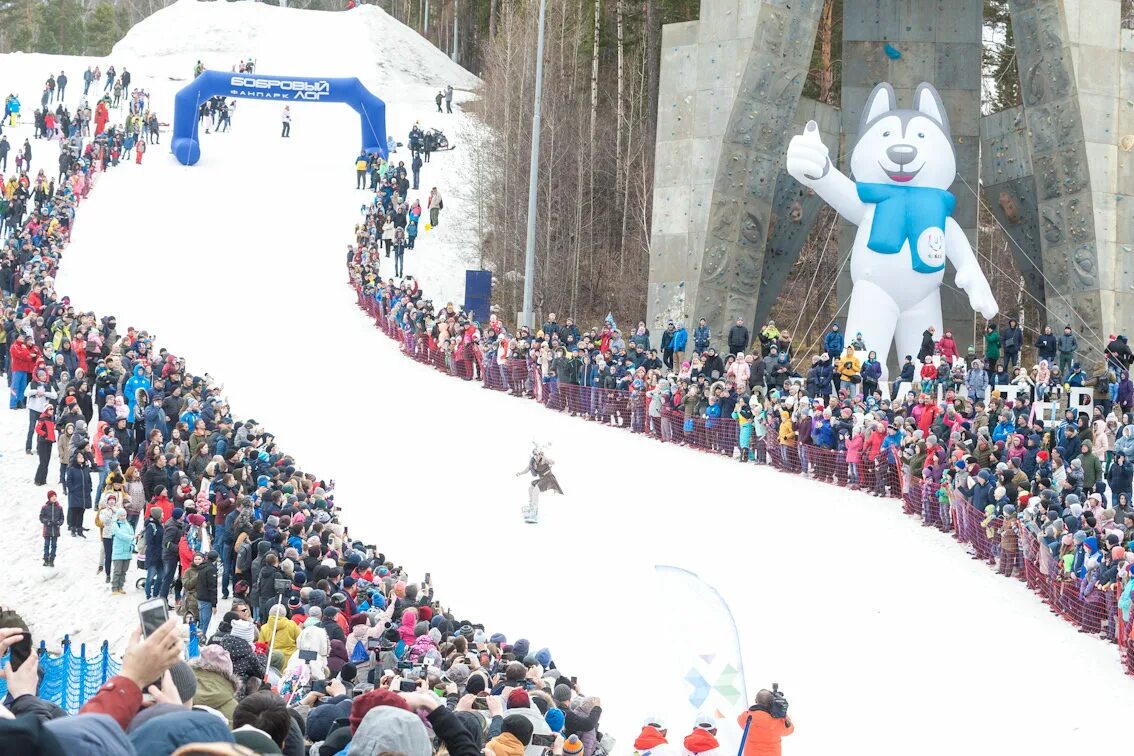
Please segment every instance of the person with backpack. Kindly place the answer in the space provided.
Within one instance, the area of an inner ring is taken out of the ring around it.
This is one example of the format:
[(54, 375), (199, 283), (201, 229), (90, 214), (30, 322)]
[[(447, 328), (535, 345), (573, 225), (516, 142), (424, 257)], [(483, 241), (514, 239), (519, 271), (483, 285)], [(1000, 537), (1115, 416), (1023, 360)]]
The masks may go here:
[(199, 613), (198, 622), (198, 630), (199, 636), (202, 640), (206, 638), (213, 611), (217, 603), (217, 578), (219, 555), (218, 551), (212, 550), (207, 553), (204, 563), (198, 568), (197, 583), (197, 600)]
[(427, 206), (430, 216), (430, 227), (436, 227), (439, 225), (439, 214), (443, 207), (443, 200), (437, 187), (433, 187), (428, 197)]
[(149, 599), (158, 596), (163, 576), (162, 546), (163, 542), (163, 510), (159, 507), (152, 507), (149, 511), (149, 517), (146, 519), (142, 534), (143, 552), (145, 556), (146, 572), (144, 586), (145, 598)]
[[(179, 547), (185, 529), (182, 520), (185, 512), (180, 508), (175, 508), (170, 518), (164, 524), (160, 557), (162, 564), (162, 577), (160, 587), (157, 595), (168, 601), (168, 594), (174, 583), (174, 579), (179, 565)], [(180, 600), (180, 591), (175, 592), (175, 599)]]
[(365, 152), (360, 152), (355, 161), (356, 175), (356, 189), (366, 190), (367, 186), (367, 176), (369, 169), (369, 161)]

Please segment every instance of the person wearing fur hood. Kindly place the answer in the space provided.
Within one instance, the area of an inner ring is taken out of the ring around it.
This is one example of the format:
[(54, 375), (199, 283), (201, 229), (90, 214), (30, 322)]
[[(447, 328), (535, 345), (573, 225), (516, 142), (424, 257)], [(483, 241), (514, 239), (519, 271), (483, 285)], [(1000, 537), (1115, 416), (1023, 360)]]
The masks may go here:
[(188, 662), (197, 681), (197, 691), (193, 698), (193, 705), (206, 706), (222, 714), (231, 728), (236, 704), (236, 696), (241, 684), (234, 673), (231, 658), (226, 650), (220, 645), (211, 644), (201, 647), (200, 655)]
[[(288, 661), (283, 675), (286, 679), (296, 675), (312, 680), (322, 680), (327, 679), (327, 659), (330, 653), (330, 640), (325, 630), (319, 626), (319, 618), (309, 617), (305, 621), (296, 643), (297, 649)], [(308, 663), (300, 657), (301, 652), (315, 652), (316, 658)]]

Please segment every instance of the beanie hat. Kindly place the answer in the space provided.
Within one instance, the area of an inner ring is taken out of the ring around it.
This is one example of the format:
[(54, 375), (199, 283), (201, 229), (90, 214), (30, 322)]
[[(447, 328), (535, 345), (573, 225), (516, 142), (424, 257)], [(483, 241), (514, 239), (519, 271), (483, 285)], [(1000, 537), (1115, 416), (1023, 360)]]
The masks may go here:
[(197, 681), (192, 669), (185, 661), (179, 661), (169, 669), (171, 677), (178, 692), (178, 695), (182, 703), (187, 702), (195, 696), (197, 688)]
[(48, 490), (47, 495), (48, 499), (53, 498), (51, 497), (56, 497), (57, 495), (56, 491), (52, 490)]
[(572, 691), (569, 685), (565, 684), (559, 684), (555, 686), (553, 693), (554, 700), (558, 702), (569, 702), (572, 697)]
[(526, 691), (519, 689), (515, 689), (508, 695), (507, 703), (509, 709), (520, 708), (530, 708), (530, 699)]
[(356, 731), (363, 719), (370, 710), (379, 706), (388, 706), (408, 711), (409, 709), (403, 698), (399, 695), (390, 691), (381, 689), (374, 689), (356, 697), (351, 706), (349, 720), (352, 733)]
[(564, 742), (563, 749), (563, 753), (569, 755), (582, 754), (584, 751), (584, 746), (578, 736), (573, 734)]
[(244, 640), (250, 644), (254, 642), (256, 637), (254, 625), (249, 620), (237, 619), (231, 622), (232, 628), (231, 635)]
[(465, 690), (467, 694), (475, 695), (484, 692), (486, 688), (486, 684), (483, 676), (479, 674), (475, 675), (471, 675), (465, 683)]
[(175, 520), (179, 520), (183, 517), (184, 513), (183, 509), (179, 507), (175, 507), (172, 511), (171, 517)]
[(516, 657), (521, 659), (527, 656), (530, 646), (528, 639), (518, 639), (513, 647), (513, 652), (516, 656)]
[(507, 640), (505, 635), (501, 633), (493, 633), (488, 641), (497, 645), (503, 645), (507, 643)]
[(545, 720), (553, 734), (561, 732), (565, 723), (565, 715), (559, 708), (550, 708), (545, 715)]

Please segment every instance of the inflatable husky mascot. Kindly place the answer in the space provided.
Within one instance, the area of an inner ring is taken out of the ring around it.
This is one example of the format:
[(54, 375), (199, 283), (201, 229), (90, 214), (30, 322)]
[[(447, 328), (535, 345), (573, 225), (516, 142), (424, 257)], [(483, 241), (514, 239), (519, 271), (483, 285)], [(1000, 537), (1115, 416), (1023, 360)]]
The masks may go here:
[(967, 293), (971, 307), (991, 319), (999, 309), (963, 230), (951, 216), (956, 199), (948, 190), (956, 176), (956, 160), (947, 117), (938, 92), (927, 82), (917, 86), (912, 109), (897, 109), (893, 87), (883, 82), (870, 93), (861, 116), (858, 140), (849, 158), (854, 180), (841, 173), (833, 164), (813, 120), (807, 124), (803, 133), (792, 138), (786, 154), (786, 169), (796, 180), (814, 191), (857, 228), (849, 265), (853, 284), (845, 333), (862, 333), (867, 349), (876, 350), (884, 365), (894, 343), (899, 357), (918, 354), (922, 333), (931, 325), (942, 335), (942, 315), (939, 288), (943, 282), (946, 257), (956, 266), (956, 285)]

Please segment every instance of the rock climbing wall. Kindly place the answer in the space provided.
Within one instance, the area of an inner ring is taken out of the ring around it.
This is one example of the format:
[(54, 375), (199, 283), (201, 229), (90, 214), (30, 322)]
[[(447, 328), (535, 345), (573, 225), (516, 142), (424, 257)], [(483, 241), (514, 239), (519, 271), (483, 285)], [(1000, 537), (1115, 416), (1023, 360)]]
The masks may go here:
[(1011, 6), (1027, 132), (1039, 214), (1039, 234), (1049, 320), (1055, 327), (1068, 322), (1095, 347), (1088, 360), (1096, 362), (1109, 334), (1123, 331), (1134, 315), (1134, 260), (1129, 252), (1134, 241), (1134, 208), (1130, 205), (1134, 179), (1129, 152), (1123, 150), (1123, 134), (1134, 134), (1134, 54), (1129, 31), (1121, 30), (1121, 0), (1015, 0)]
[[(1024, 280), (1026, 289), (1039, 301), (1041, 310), (1045, 307), (1046, 297), (1039, 232), (1039, 220), (1035, 186), (1025, 118), (1022, 106), (985, 116), (981, 120), (981, 180), (985, 201), (1002, 228), (1007, 232), (1017, 269)], [(1031, 328), (1038, 324), (1027, 324)]]
[(760, 295), (766, 244), (786, 145), (796, 121), (796, 111), (808, 67), (822, 0), (702, 0), (700, 21), (666, 26), (663, 30), (647, 320), (656, 328), (669, 319), (684, 319), (690, 324), (705, 316), (716, 334), (737, 316), (752, 319)]

